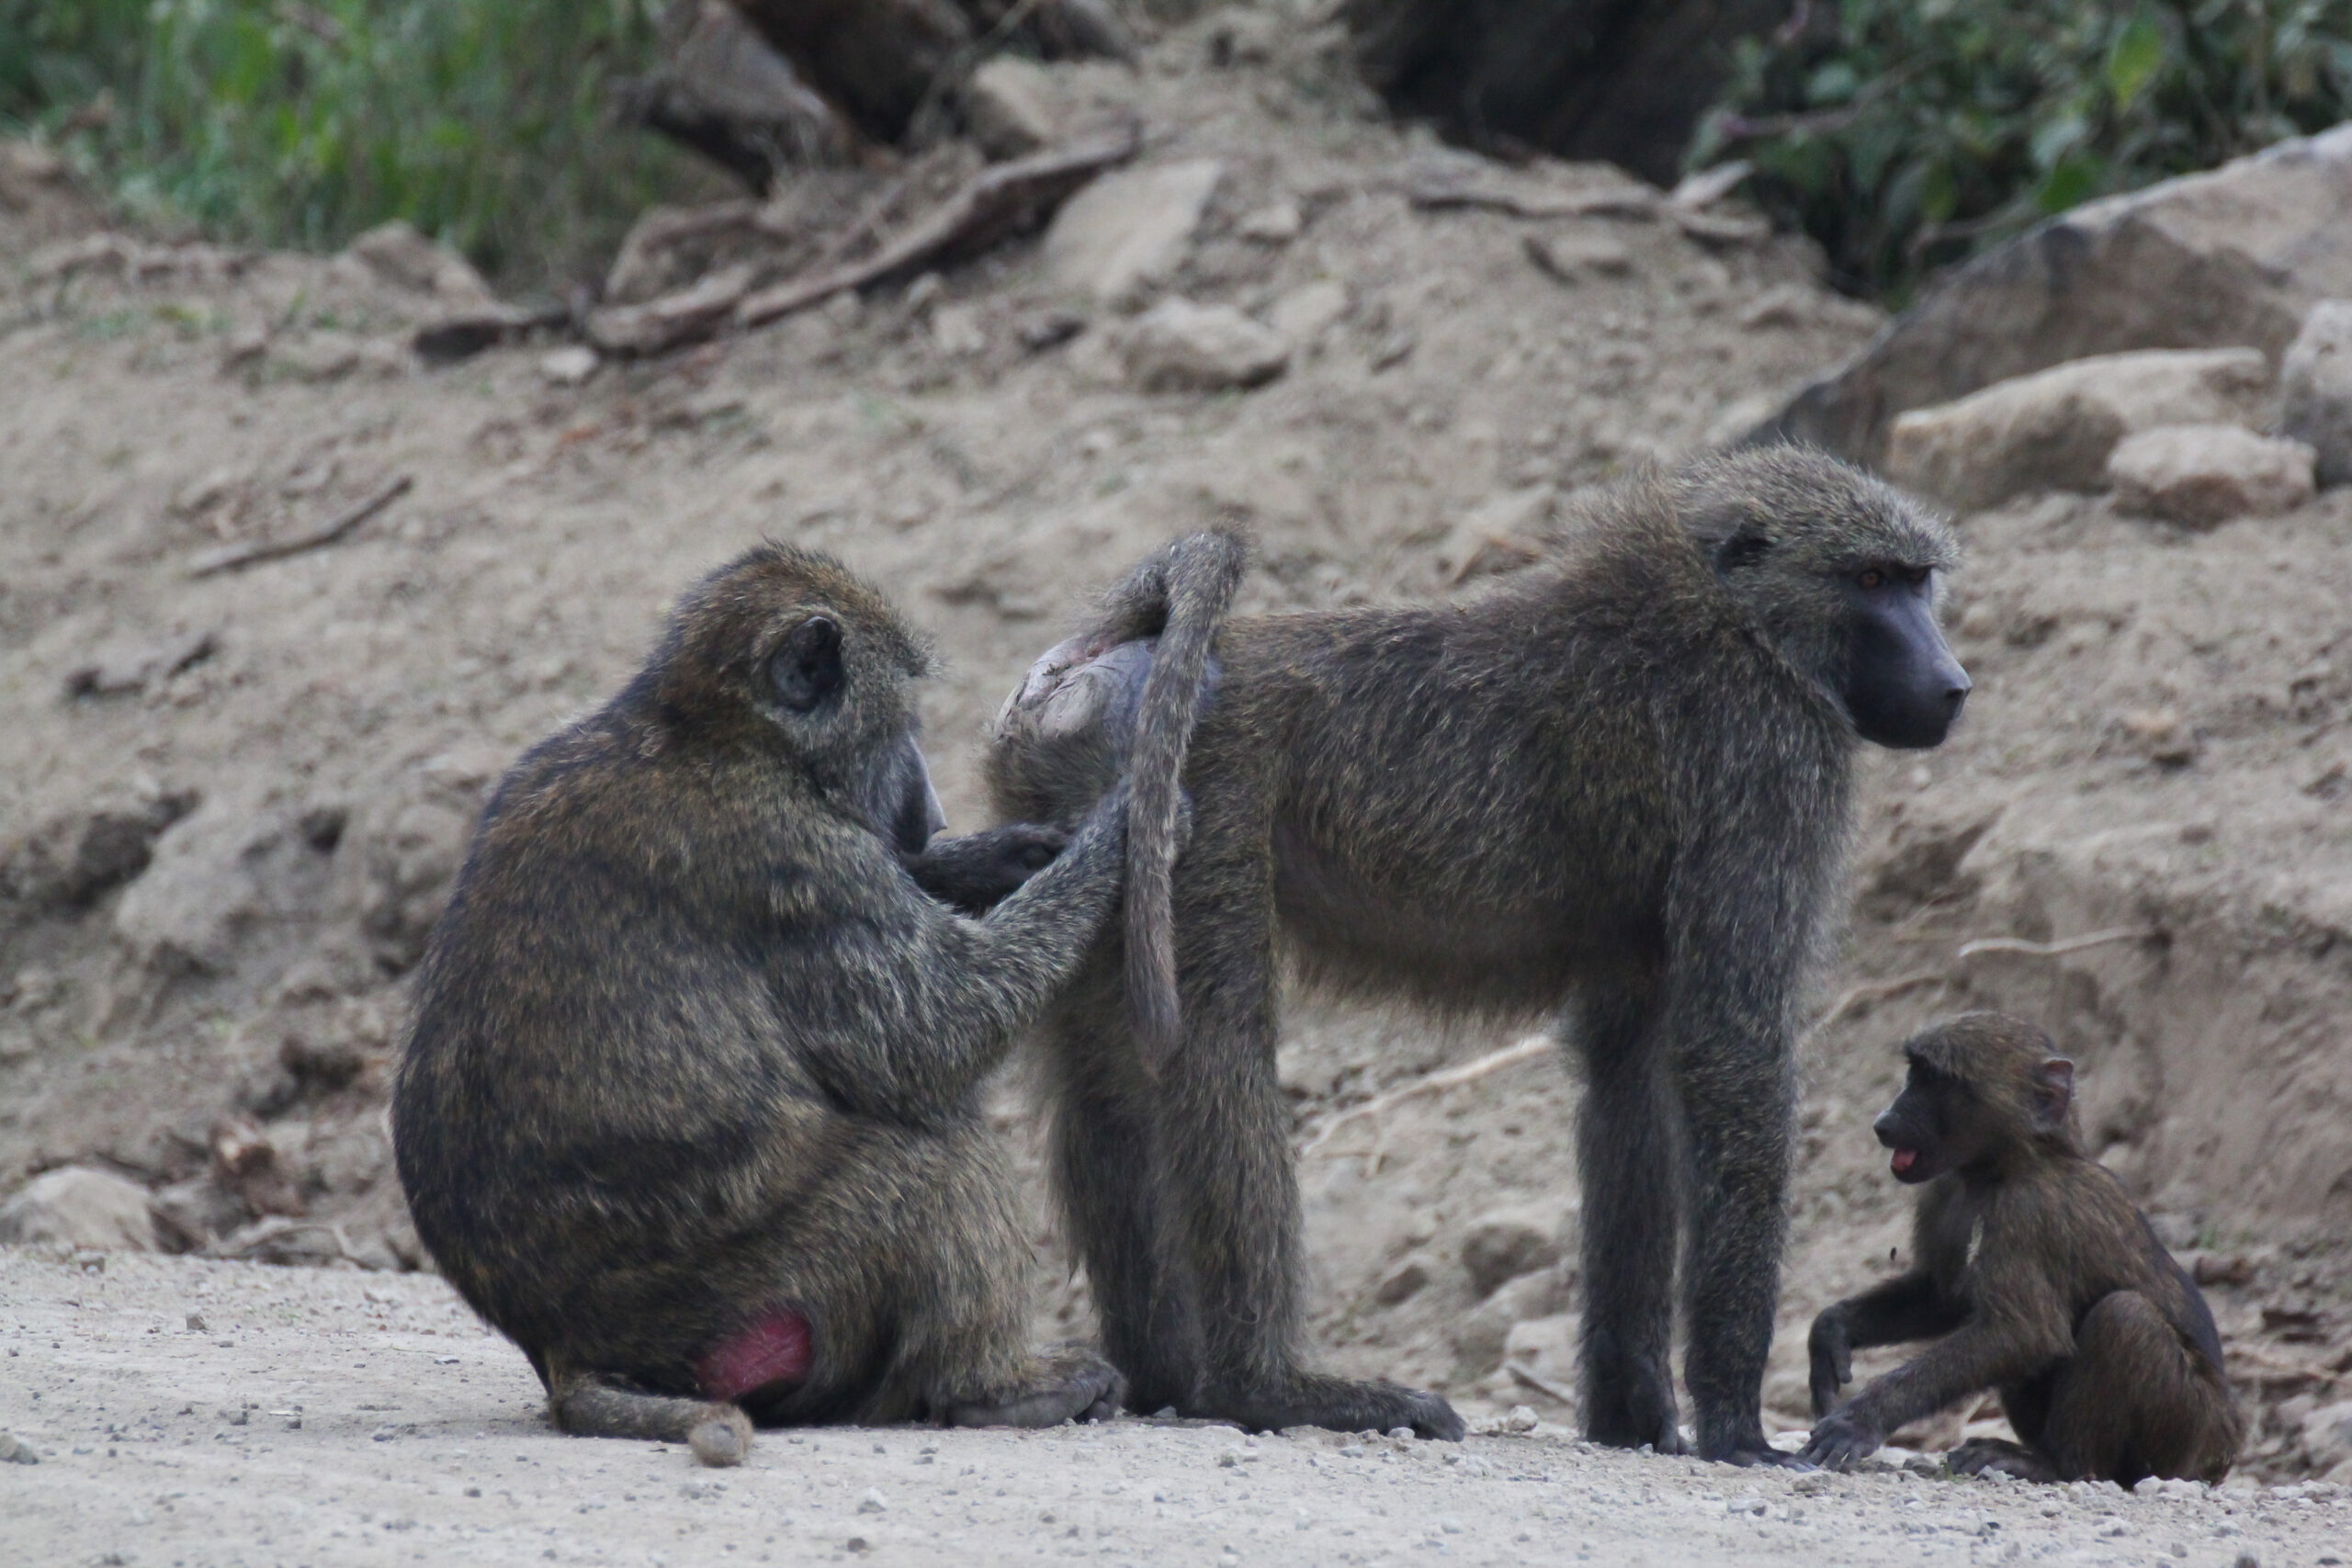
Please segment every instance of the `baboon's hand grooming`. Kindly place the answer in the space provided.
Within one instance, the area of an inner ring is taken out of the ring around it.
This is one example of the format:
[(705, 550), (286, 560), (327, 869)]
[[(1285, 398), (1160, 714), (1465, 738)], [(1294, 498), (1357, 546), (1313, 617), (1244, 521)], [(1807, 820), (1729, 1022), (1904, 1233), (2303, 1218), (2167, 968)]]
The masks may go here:
[[(1414, 998), (1453, 1015), (1561, 1014), (1589, 1085), (1579, 1137), (1584, 1186), (1583, 1419), (1596, 1440), (1680, 1451), (1668, 1357), (1678, 1236), (1687, 1224), (1688, 1375), (1703, 1456), (1771, 1462), (1758, 1408), (1782, 1246), (1796, 1011), (1825, 909), (1840, 878), (1855, 743), (1932, 747), (1954, 722), (1970, 685), (1935, 626), (1936, 579), (1955, 557), (1949, 531), (1888, 488), (1819, 454), (1785, 448), (1727, 455), (1626, 487), (1566, 534), (1555, 556), (1469, 604), (1294, 615), (1229, 622), (1216, 642), (1222, 677), (1186, 761), (1194, 826), (1170, 892), (1181, 1040), (1146, 1079), (1118, 989), (1097, 964), (1052, 1010), (1061, 1184), (1114, 1359), (1133, 1381), (1136, 1403), (1261, 1425), (1461, 1430), (1442, 1401), (1408, 1390), (1318, 1378), (1300, 1367), (1298, 1201), (1274, 1060), (1276, 953), (1287, 949), (1309, 978), (1362, 996)], [(1074, 821), (1118, 756), (1116, 727), (1100, 726), (1087, 768), (1087, 687), (1122, 691), (1116, 649), (1088, 665), (1083, 640), (1009, 703), (989, 764), (1001, 811), (1021, 818)]]
[[(2113, 1176), (2084, 1154), (2072, 1118), (2073, 1064), (2053, 1055), (2046, 1034), (2021, 1021), (1979, 1012), (1926, 1030), (1905, 1044), (1909, 1081), (1874, 1126), (1899, 1181), (1926, 1184), (1918, 1203), (1912, 1270), (1822, 1312), (1810, 1331), (1815, 1427), (1805, 1457), (1839, 1469), (1876, 1450), (1894, 1428), (1992, 1387), (2024, 1445), (1979, 1438), (1954, 1450), (1948, 1462), (1963, 1473), (1993, 1470), (2031, 1480), (2106, 1479), (2129, 1486), (2148, 1474), (2219, 1482), (2235, 1460), (2244, 1419), (2227, 1384), (2216, 1327), (2199, 1290), (2165, 1250)], [(1929, 1338), (1935, 1346), (1834, 1409), (1855, 1348)]]
[[(605, 708), (531, 750), (500, 784), (428, 951), (393, 1104), (398, 1165), (420, 1235), (459, 1292), (529, 1356), (566, 1430), (690, 1439), (708, 1462), (740, 1460), (757, 1420), (1045, 1424), (1116, 1407), (1120, 1378), (1091, 1354), (1032, 1355), (1021, 1278), (1026, 1246), (976, 1089), (1014, 1035), (1092, 950), (1123, 884), (1125, 793), (1068, 826), (934, 840), (939, 818), (908, 702), (925, 651), (876, 592), (824, 558), (773, 545), (752, 552), (688, 593), (649, 666)], [(967, 919), (924, 891), (990, 911)]]

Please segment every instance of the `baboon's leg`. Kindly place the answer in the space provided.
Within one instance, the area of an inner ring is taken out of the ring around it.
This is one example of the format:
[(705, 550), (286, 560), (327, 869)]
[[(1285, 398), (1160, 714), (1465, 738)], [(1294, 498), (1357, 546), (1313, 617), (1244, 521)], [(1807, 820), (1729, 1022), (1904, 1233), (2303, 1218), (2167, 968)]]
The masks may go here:
[(1672, 1085), (1657, 1034), (1655, 987), (1641, 977), (1618, 977), (1595, 985), (1572, 1010), (1572, 1035), (1584, 1064), (1587, 1090), (1577, 1130), (1582, 1202), (1582, 1258), (1586, 1292), (1580, 1362), (1584, 1425), (1590, 1440), (1626, 1448), (1650, 1444), (1660, 1453), (1682, 1453), (1671, 1374), (1672, 1289), (1681, 1171)]
[(1054, 1084), (1053, 1132), (1056, 1186), (1072, 1241), (1087, 1270), (1108, 1357), (1128, 1378), (1130, 1407), (1145, 1413), (1193, 1404), (1204, 1353), (1190, 1274), (1171, 1261), (1168, 1210), (1160, 1196), (1167, 1180), (1149, 1100), (1152, 1089), (1136, 1068), (1138, 1045), (1126, 1021), (1119, 964), (1094, 961), (1071, 994), (1051, 1011), (1044, 1028)]
[[(1775, 997), (1753, 993), (1781, 979), (1777, 960), (1751, 971), (1770, 977), (1758, 985), (1736, 974), (1707, 976), (1708, 987), (1735, 1007), (1706, 1006), (1698, 1016), (1669, 1022), (1689, 1147), (1689, 1215), (1684, 1284), (1687, 1338), (1683, 1373), (1693, 1404), (1700, 1456), (1738, 1462), (1794, 1463), (1766, 1442), (1760, 1421), (1760, 1388), (1774, 1327), (1794, 1108), (1794, 1082), (1788, 1042), (1770, 1021), (1781, 1014)], [(1702, 985), (1697, 977), (1681, 977), (1677, 986), (1679, 1013)]]
[(1195, 833), (1179, 874), (1175, 909), (1183, 1036), (1159, 1084), (1160, 1145), (1181, 1208), (1176, 1219), (1193, 1276), (1206, 1359), (1193, 1413), (1234, 1419), (1256, 1430), (1308, 1425), (1350, 1431), (1410, 1427), (1419, 1436), (1456, 1439), (1464, 1427), (1451, 1407), (1434, 1395), (1385, 1382), (1362, 1382), (1306, 1372), (1301, 1368), (1300, 1203), (1289, 1140), (1288, 1113), (1276, 1077), (1273, 914), (1264, 824), (1234, 800), (1211, 807), (1204, 787)]
[(2224, 1393), (2199, 1374), (2188, 1352), (2155, 1304), (2138, 1292), (2110, 1293), (2093, 1306), (2076, 1327), (2075, 1353), (2053, 1380), (2049, 1413), (2038, 1445), (2061, 1474), (2067, 1479), (2109, 1479), (2129, 1487), (2146, 1475), (2206, 1479), (2217, 1477), (2234, 1456), (2233, 1413)]
[(734, 1404), (663, 1396), (633, 1391), (598, 1374), (567, 1366), (556, 1358), (549, 1358), (549, 1412), (560, 1428), (574, 1435), (619, 1437), (687, 1442), (704, 1463), (720, 1466), (738, 1464), (751, 1450), (752, 1427), (745, 1413)]
[(866, 1307), (895, 1314), (896, 1343), (890, 1369), (861, 1420), (926, 1419), (949, 1425), (1039, 1427), (1115, 1415), (1124, 1392), (1123, 1379), (1099, 1357), (1077, 1349), (1037, 1355), (1027, 1347), (1029, 1306), (1024, 1267), (1033, 1255), (1019, 1224), (1013, 1189), (994, 1134), (975, 1122), (910, 1136), (888, 1158), (896, 1207), (871, 1226), (865, 1246), (888, 1234), (900, 1237), (895, 1280), (886, 1298)]

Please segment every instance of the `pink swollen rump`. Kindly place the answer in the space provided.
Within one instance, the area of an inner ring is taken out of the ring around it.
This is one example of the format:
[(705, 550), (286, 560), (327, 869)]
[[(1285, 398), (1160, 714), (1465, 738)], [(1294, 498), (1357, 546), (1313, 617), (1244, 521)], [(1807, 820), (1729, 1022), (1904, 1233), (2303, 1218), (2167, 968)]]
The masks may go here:
[(812, 1362), (812, 1331), (808, 1320), (798, 1312), (779, 1308), (713, 1348), (695, 1363), (695, 1372), (706, 1398), (733, 1402), (754, 1391), (780, 1383), (796, 1383), (807, 1377)]

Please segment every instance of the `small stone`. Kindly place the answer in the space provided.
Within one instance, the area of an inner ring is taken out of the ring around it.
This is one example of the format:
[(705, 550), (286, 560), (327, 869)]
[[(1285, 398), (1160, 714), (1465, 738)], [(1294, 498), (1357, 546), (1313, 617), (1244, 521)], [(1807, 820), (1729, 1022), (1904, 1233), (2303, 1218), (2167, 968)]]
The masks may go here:
[(856, 1509), (859, 1514), (878, 1514), (887, 1510), (887, 1503), (878, 1489), (869, 1488), (861, 1494)]
[(1295, 201), (1281, 200), (1246, 213), (1237, 223), (1236, 231), (1244, 239), (1265, 244), (1285, 244), (1298, 237), (1304, 227), (1303, 214)]
[(1575, 285), (1591, 277), (1623, 277), (1634, 271), (1634, 254), (1623, 243), (1605, 235), (1549, 236), (1531, 233), (1521, 242), (1528, 259), (1540, 271), (1562, 283)]
[(1483, 1299), (1508, 1280), (1551, 1267), (1561, 1257), (1557, 1231), (1545, 1215), (1521, 1209), (1491, 1212), (1474, 1220), (1464, 1230), (1460, 1257), (1475, 1293)]
[(159, 1247), (145, 1188), (110, 1172), (85, 1167), (66, 1167), (38, 1177), (0, 1206), (0, 1244), (36, 1247), (61, 1253), (154, 1252)]
[(1325, 278), (1307, 283), (1279, 297), (1268, 310), (1268, 323), (1294, 344), (1310, 347), (1346, 314), (1351, 303), (1348, 287), (1339, 280)]
[(1419, 1258), (1408, 1258), (1387, 1275), (1375, 1286), (1373, 1296), (1376, 1304), (1385, 1307), (1396, 1306), (1416, 1295), (1430, 1281), (1431, 1274), (1425, 1262)]
[(941, 305), (931, 313), (928, 329), (934, 346), (942, 355), (954, 358), (976, 357), (987, 350), (989, 339), (977, 307), (970, 304)]
[(2352, 484), (2352, 300), (2324, 300), (2312, 307), (2281, 361), (2281, 434), (2310, 445), (2315, 451), (2315, 479), (2321, 487)]
[(2265, 437), (2235, 425), (2201, 423), (2158, 426), (2127, 436), (2115, 446), (2105, 466), (2119, 510), (2194, 527), (2210, 527), (2237, 517), (2276, 515), (2308, 502), (2314, 492), (2314, 452), (2301, 441)]
[(998, 54), (984, 62), (967, 82), (962, 93), (963, 116), (975, 141), (993, 159), (1014, 158), (1041, 148), (1056, 139), (1057, 120), (1051, 108), (1052, 83), (1044, 66), (1012, 54)]
[(494, 297), (477, 271), (456, 251), (427, 239), (405, 220), (395, 220), (364, 232), (351, 242), (345, 253), (380, 281), (412, 291), (431, 294), (447, 301), (470, 305), (489, 303)]
[(219, 649), (219, 636), (209, 628), (179, 633), (168, 637), (113, 644), (98, 649), (89, 662), (78, 665), (68, 672), (63, 684), (67, 697), (102, 697), (141, 693), (209, 658)]
[(1276, 378), (1288, 367), (1292, 345), (1284, 336), (1228, 305), (1204, 305), (1171, 296), (1141, 316), (1124, 333), (1118, 349), (1128, 380), (1144, 391), (1211, 391), (1254, 387)]
[(549, 351), (538, 361), (538, 371), (543, 379), (553, 387), (574, 387), (582, 385), (594, 376), (603, 362), (595, 349), (584, 344), (575, 344)]
[(1400, 1442), (1411, 1442), (1417, 1440), (1417, 1435), (1414, 1428), (1408, 1426), (1400, 1426), (1389, 1429), (1385, 1434), (1391, 1440)]
[(40, 1463), (39, 1456), (31, 1447), (11, 1433), (0, 1430), (0, 1462), (33, 1465)]
[(1831, 1479), (1828, 1472), (1816, 1471), (1798, 1475), (1792, 1484), (1792, 1490), (1797, 1495), (1809, 1496), (1821, 1495), (1828, 1490), (1831, 1484)]
[(1504, 1432), (1523, 1434), (1534, 1431), (1540, 1420), (1530, 1405), (1515, 1404), (1510, 1408), (1500, 1419), (1498, 1429)]
[(188, 1313), (186, 1317), (186, 1326), (187, 1330), (199, 1333), (209, 1332), (207, 1322), (201, 1314), (197, 1313)]
[(1183, 260), (1192, 237), (1224, 175), (1223, 164), (1204, 158), (1121, 171), (1097, 178), (1062, 206), (1049, 228), (1042, 248), (1046, 271), (1056, 283), (1109, 303), (1126, 303), (1171, 276)]

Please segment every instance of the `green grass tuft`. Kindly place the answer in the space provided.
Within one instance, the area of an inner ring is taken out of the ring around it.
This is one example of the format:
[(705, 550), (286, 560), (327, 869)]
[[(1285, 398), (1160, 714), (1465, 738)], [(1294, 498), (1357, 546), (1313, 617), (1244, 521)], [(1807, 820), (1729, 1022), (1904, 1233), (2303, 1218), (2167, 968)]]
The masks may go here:
[(0, 126), (48, 136), (138, 218), (248, 243), (329, 250), (368, 227), (398, 216), (458, 246), (505, 287), (557, 285), (602, 261), (638, 211), (667, 192), (708, 189), (708, 175), (655, 138), (609, 118), (611, 84), (646, 70), (654, 60), (653, 0), (0, 0)]

